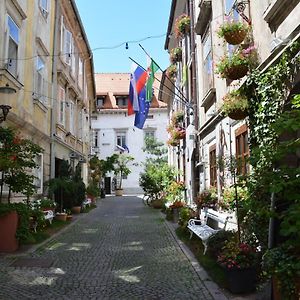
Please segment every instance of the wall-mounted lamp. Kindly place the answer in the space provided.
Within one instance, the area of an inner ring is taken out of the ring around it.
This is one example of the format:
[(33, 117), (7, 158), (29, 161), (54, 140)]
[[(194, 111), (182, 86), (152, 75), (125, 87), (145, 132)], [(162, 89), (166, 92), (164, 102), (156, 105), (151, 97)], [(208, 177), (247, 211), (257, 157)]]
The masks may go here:
[[(0, 112), (0, 123), (1, 123), (6, 120), (8, 114), (11, 107), (10, 105), (2, 104), (0, 106), (1, 111)], [(2, 87), (0, 87), (0, 93), (7, 94), (12, 94), (16, 93), (16, 89), (10, 87), (7, 83), (6, 86)]]

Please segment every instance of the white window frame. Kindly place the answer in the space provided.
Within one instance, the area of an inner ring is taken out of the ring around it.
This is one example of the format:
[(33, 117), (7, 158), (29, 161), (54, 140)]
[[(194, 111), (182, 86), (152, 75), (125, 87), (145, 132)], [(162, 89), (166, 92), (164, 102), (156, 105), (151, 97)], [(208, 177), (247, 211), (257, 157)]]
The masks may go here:
[(63, 87), (59, 86), (58, 91), (59, 95), (58, 96), (59, 101), (58, 102), (58, 123), (62, 125), (63, 126), (65, 126), (65, 89)]
[(45, 18), (47, 18), (49, 13), (48, 4), (48, 0), (39, 0), (39, 7), (42, 14)]
[(69, 30), (65, 29), (64, 34), (65, 34), (64, 39), (64, 48), (65, 60), (64, 60), (67, 65), (71, 66), (72, 58), (72, 34)]
[(35, 82), (35, 98), (45, 105), (47, 105), (48, 101), (47, 100), (47, 86), (46, 75), (47, 71), (45, 62), (39, 54), (36, 58), (36, 62), (35, 69), (36, 73)]
[(78, 135), (78, 137), (81, 141), (83, 137), (83, 112), (82, 108), (79, 112), (78, 117), (78, 123), (77, 121), (78, 127), (78, 131), (77, 129)]
[(127, 136), (126, 131), (117, 131), (116, 134), (116, 145), (118, 145), (122, 147), (127, 146)]
[(33, 169), (33, 174), (36, 178), (34, 180), (34, 185), (36, 186), (38, 195), (43, 193), (43, 154), (41, 153), (36, 156), (35, 161), (37, 165), (37, 167)]
[(74, 39), (72, 39), (72, 46), (71, 61), (71, 74), (73, 77), (74, 79), (76, 75), (76, 51), (74, 41)]
[(74, 101), (70, 100), (69, 101), (69, 130), (74, 136), (75, 130), (74, 131), (75, 127), (74, 129), (75, 122), (75, 106)]
[[(14, 20), (8, 13), (7, 15), (6, 22), (7, 30), (6, 35), (7, 33), (6, 50), (6, 57), (8, 58), (7, 63), (7, 69), (10, 73), (16, 77), (17, 77), (18, 73), (18, 59), (19, 53), (20, 33), (20, 29), (19, 27)], [(11, 44), (14, 44), (16, 49), (15, 50), (16, 54), (12, 57), (10, 57), (10, 53), (9, 49)], [(15, 33), (10, 30), (9, 22), (10, 23), (12, 27), (13, 25), (16, 35), (13, 34)]]
[(153, 129), (151, 130), (148, 129), (144, 131), (144, 140), (146, 140), (146, 138), (151, 137), (155, 138), (155, 136), (156, 130)]
[(78, 56), (78, 85), (81, 91), (83, 90), (83, 65), (84, 67), (83, 61), (80, 56), (79, 58)]

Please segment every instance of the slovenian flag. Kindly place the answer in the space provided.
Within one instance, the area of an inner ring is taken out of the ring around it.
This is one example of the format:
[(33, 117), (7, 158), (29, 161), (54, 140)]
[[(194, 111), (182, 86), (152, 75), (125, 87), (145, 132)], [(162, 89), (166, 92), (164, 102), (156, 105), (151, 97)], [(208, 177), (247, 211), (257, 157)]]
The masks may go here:
[(137, 64), (133, 63), (132, 66), (130, 78), (129, 94), (128, 109), (128, 115), (131, 115), (137, 112), (139, 112), (140, 108), (139, 103), (139, 95), (141, 92), (145, 87), (146, 82), (147, 78), (147, 73), (144, 69), (137, 65)]

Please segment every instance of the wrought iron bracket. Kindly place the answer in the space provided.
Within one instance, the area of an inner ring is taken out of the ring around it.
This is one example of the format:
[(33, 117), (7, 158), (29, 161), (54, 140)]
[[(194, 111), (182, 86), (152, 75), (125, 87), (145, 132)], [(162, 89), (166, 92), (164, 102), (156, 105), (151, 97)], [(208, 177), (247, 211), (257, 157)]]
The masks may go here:
[(244, 13), (245, 10), (247, 5), (249, 5), (249, 0), (237, 0), (233, 5), (232, 9), (236, 11), (249, 25), (251, 25), (251, 21)]

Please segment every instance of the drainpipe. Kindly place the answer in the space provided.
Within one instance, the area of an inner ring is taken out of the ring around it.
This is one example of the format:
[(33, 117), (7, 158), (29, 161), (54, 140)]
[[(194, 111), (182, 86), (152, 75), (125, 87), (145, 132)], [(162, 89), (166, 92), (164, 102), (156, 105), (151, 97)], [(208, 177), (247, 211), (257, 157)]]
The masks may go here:
[(192, 68), (192, 98), (193, 106), (194, 122), (195, 130), (198, 131), (198, 126), (199, 122), (198, 117), (197, 93), (197, 89), (196, 66), (196, 57), (195, 53), (196, 47), (195, 43), (194, 22), (194, 0), (190, 0), (189, 2), (189, 6), (191, 19), (191, 32), (190, 36), (191, 42), (191, 48)]
[(57, 61), (58, 57), (56, 52), (57, 44), (58, 24), (59, 21), (58, 14), (59, 9), (58, 0), (56, 0), (55, 3), (55, 9), (54, 30), (53, 37), (52, 70), (52, 103), (50, 121), (51, 122), (50, 127), (50, 178), (54, 178), (55, 176), (55, 131), (56, 117), (55, 117), (57, 109), (57, 101), (53, 100), (57, 98), (57, 97), (53, 95), (57, 95)]

